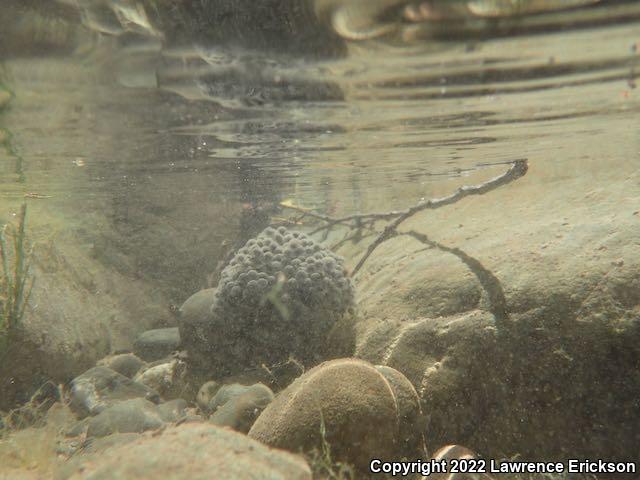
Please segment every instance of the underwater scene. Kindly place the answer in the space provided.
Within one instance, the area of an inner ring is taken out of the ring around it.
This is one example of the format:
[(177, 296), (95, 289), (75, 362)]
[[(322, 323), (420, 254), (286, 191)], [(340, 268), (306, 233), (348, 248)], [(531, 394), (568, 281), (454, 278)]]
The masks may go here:
[(626, 0), (0, 0), (0, 480), (211, 480), (357, 480), (402, 478), (412, 480), (599, 480), (640, 478), (640, 93), (640, 2)]

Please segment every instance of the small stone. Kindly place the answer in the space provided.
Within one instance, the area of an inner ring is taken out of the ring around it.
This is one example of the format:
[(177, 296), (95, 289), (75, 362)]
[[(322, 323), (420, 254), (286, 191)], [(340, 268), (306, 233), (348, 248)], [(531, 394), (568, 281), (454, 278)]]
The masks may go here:
[(172, 382), (173, 374), (174, 361), (170, 362), (164, 363), (147, 368), (138, 374), (134, 379), (135, 381), (145, 385), (157, 391), (162, 395), (162, 392), (170, 388)]
[(198, 291), (186, 300), (179, 310), (178, 315), (181, 342), (188, 345), (198, 341), (199, 337), (199, 331), (208, 324), (211, 318), (211, 309), (214, 301), (216, 288), (211, 288)]
[(87, 431), (87, 437), (102, 437), (116, 433), (137, 433), (149, 430), (154, 430), (162, 427), (165, 424), (160, 415), (157, 405), (141, 398), (137, 398), (116, 403), (89, 420)]
[(136, 398), (142, 398), (154, 402), (158, 402), (160, 398), (158, 392), (140, 383), (134, 381), (115, 371), (103, 366), (98, 366), (89, 370), (72, 380), (69, 397), (70, 407), (80, 418), (98, 414), (112, 405), (120, 401)]
[(179, 348), (180, 342), (180, 334), (177, 327), (166, 328), (150, 330), (144, 332), (138, 337), (134, 343), (134, 353), (142, 359), (146, 361), (155, 361), (166, 357)]
[(274, 398), (274, 394), (269, 388), (262, 384), (258, 383), (247, 388), (242, 394), (231, 397), (213, 413), (209, 419), (214, 424), (221, 426), (226, 426), (243, 433), (248, 433), (252, 425), (261, 413)]
[(196, 398), (196, 402), (199, 408), (203, 411), (209, 413), (209, 404), (220, 388), (221, 386), (218, 382), (211, 380), (204, 383), (200, 388), (197, 394)]
[(113, 370), (129, 378), (133, 378), (139, 370), (148, 364), (132, 353), (127, 353), (123, 354), (113, 355), (101, 359), (98, 363), (99, 366), (104, 366)]
[(251, 386), (239, 384), (240, 383), (232, 383), (234, 384), (221, 385), (207, 406), (209, 411), (214, 411), (228, 402), (232, 398), (240, 396), (249, 390)]

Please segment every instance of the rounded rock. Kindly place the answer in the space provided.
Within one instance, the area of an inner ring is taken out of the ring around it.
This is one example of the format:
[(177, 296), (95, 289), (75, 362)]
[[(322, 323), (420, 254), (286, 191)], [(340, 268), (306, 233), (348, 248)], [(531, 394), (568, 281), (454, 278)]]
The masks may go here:
[(209, 412), (209, 404), (216, 394), (221, 387), (219, 383), (213, 380), (205, 382), (198, 391), (196, 398), (196, 402), (198, 406), (201, 410), (205, 412)]
[[(249, 432), (249, 436), (271, 446), (295, 451), (322, 448), (322, 424), (334, 459), (351, 464), (361, 471), (367, 471), (371, 458), (401, 458), (407, 450), (404, 440), (406, 432), (400, 432), (401, 428), (418, 429), (419, 425), (408, 425), (401, 420), (405, 412), (419, 411), (416, 398), (405, 394), (406, 383), (399, 372), (382, 372), (367, 362), (355, 359), (340, 359), (323, 363), (305, 373), (279, 394), (258, 418)], [(403, 391), (400, 403), (395, 390)], [(393, 378), (395, 388), (387, 378)], [(416, 450), (419, 445), (411, 445)]]
[(226, 426), (243, 433), (247, 433), (259, 415), (274, 398), (274, 395), (270, 388), (260, 383), (258, 383), (247, 387), (239, 385), (229, 385), (230, 388), (215, 397), (210, 404), (210, 410), (216, 409), (209, 419), (212, 423), (221, 426)]
[(195, 423), (187, 423), (174, 427), (168, 427), (159, 433), (142, 435), (126, 444), (112, 447), (96, 456), (80, 456), (78, 461), (65, 471), (61, 480), (99, 479), (146, 480), (186, 478), (193, 480), (225, 479), (244, 480), (267, 479), (312, 480), (311, 472), (306, 462), (299, 456), (271, 449), (236, 432), (209, 424)]

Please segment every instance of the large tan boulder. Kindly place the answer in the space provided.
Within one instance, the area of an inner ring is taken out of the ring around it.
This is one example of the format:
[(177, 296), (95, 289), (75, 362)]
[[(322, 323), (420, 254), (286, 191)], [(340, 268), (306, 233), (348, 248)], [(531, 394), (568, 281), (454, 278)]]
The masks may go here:
[(189, 423), (174, 427), (168, 428), (161, 433), (141, 435), (138, 439), (110, 448), (97, 455), (90, 455), (59, 472), (57, 480), (148, 480), (161, 478), (165, 480), (229, 480), (311, 480), (311, 472), (305, 461), (300, 457), (270, 448), (235, 432), (207, 424)]
[[(296, 451), (306, 451), (322, 448), (323, 440), (329, 444), (333, 459), (351, 464), (362, 471), (367, 469), (371, 458), (398, 458), (411, 453), (421, 446), (415, 440), (419, 435), (407, 434), (406, 428), (414, 432), (421, 429), (417, 394), (411, 385), (400, 373), (389, 368), (379, 369), (365, 361), (354, 359), (339, 359), (323, 363), (304, 374), (278, 395), (258, 418), (249, 432), (250, 437), (275, 447)], [(413, 444), (407, 445), (407, 438), (413, 439)]]
[[(624, 460), (637, 455), (640, 426), (640, 374), (637, 367), (640, 356), (640, 217), (638, 192), (630, 187), (640, 180), (637, 168), (624, 162), (609, 165), (601, 161), (610, 147), (605, 140), (593, 144), (592, 159), (562, 165), (563, 170), (587, 173), (559, 177), (556, 159), (533, 158), (527, 175), (515, 183), (480, 197), (411, 217), (400, 230), (415, 230), (454, 250), (427, 249), (412, 237), (400, 236), (383, 243), (367, 261), (356, 277), (361, 318), (358, 324), (356, 357), (397, 369), (412, 382), (421, 397), (423, 410), (428, 417), (427, 445), (463, 444), (487, 457), (515, 456), (536, 460), (576, 457)], [(370, 242), (369, 238), (356, 245), (345, 245), (340, 252), (354, 266)], [(496, 300), (503, 296), (503, 315), (496, 315)], [(445, 189), (434, 196), (448, 194)]]

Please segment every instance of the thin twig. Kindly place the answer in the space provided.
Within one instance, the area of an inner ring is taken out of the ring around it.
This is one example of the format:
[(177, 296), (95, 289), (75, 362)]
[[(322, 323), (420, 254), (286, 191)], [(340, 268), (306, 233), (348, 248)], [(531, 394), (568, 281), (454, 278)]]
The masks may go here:
[(462, 186), (452, 194), (446, 197), (434, 199), (419, 203), (400, 214), (393, 222), (386, 226), (373, 243), (368, 246), (367, 250), (353, 270), (351, 275), (354, 276), (362, 267), (365, 262), (377, 247), (385, 241), (397, 235), (397, 227), (403, 222), (415, 214), (424, 210), (438, 208), (455, 203), (464, 198), (471, 195), (481, 195), (507, 184), (520, 178), (525, 175), (528, 169), (528, 164), (526, 159), (518, 159), (513, 162), (507, 172), (484, 183), (473, 186)]
[[(504, 184), (508, 183), (524, 175), (527, 169), (527, 159), (518, 159), (510, 162), (511, 168), (506, 173), (487, 182), (476, 186), (462, 187), (451, 196), (426, 202), (422, 202), (407, 210), (384, 212), (378, 212), (362, 214), (354, 214), (337, 218), (315, 212), (309, 209), (282, 202), (278, 205), (282, 208), (290, 209), (301, 213), (299, 220), (307, 216), (323, 221), (325, 223), (307, 234), (312, 235), (340, 224), (353, 227), (353, 222), (359, 222), (364, 225), (371, 224), (376, 221), (392, 220), (411, 215), (424, 209), (436, 208), (453, 203), (468, 195), (485, 193)], [(463, 192), (468, 189), (477, 191)]]
[(287, 203), (281, 202), (279, 205), (280, 207), (285, 208), (299, 212), (301, 215), (295, 219), (298, 222), (308, 216), (325, 222), (327, 224), (309, 233), (309, 236), (331, 226), (342, 223), (348, 225), (349, 219), (335, 219), (329, 216), (321, 214), (305, 208), (297, 206)]

